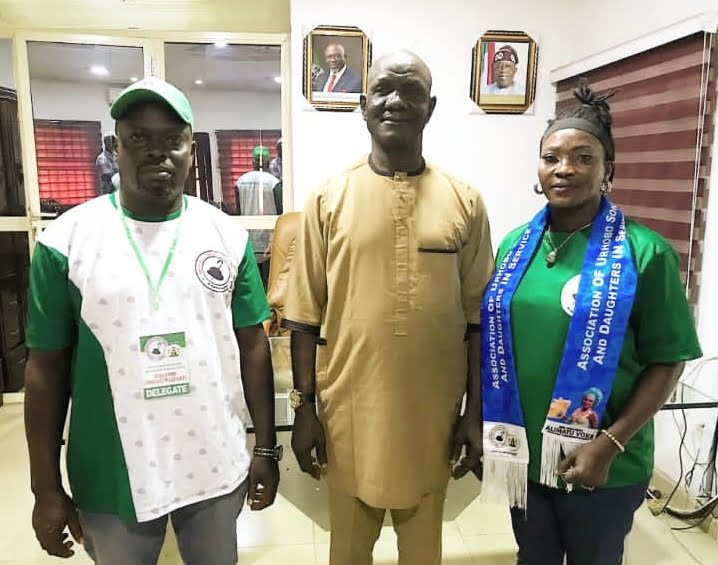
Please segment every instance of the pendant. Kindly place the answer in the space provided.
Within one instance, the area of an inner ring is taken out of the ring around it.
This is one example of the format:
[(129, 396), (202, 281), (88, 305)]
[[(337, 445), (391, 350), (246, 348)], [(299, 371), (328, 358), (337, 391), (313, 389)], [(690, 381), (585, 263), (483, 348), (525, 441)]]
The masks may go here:
[(551, 250), (546, 256), (546, 263), (548, 268), (553, 267), (556, 262), (557, 255), (556, 250)]

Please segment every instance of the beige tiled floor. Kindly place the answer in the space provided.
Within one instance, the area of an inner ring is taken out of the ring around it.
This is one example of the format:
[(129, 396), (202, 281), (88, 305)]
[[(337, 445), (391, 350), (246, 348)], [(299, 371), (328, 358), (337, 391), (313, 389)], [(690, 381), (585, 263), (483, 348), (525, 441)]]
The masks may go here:
[[(323, 486), (300, 474), (290, 454), (283, 464), (283, 480), (278, 499), (273, 507), (260, 513), (243, 511), (238, 523), (239, 563), (269, 565), (327, 565), (329, 550), (328, 520), (326, 510), (326, 493)], [(45, 555), (35, 541), (30, 524), (32, 501), (28, 481), (28, 469), (22, 418), (22, 406), (10, 404), (0, 409), (0, 565), (42, 565), (63, 562)], [(478, 484), (472, 477), (451, 485), (448, 495), (446, 518), (443, 531), (444, 549), (443, 563), (447, 565), (507, 565), (515, 563), (515, 546), (506, 509), (477, 501)], [(718, 543), (701, 532), (672, 533), (666, 523), (651, 516), (647, 509), (642, 508), (637, 515), (634, 531), (628, 541), (626, 560), (627, 565), (665, 565), (718, 564)], [(396, 537), (388, 524), (383, 529), (374, 551), (375, 563), (381, 565), (397, 563)], [(173, 565), (181, 563), (174, 540), (170, 533), (160, 559), (160, 565)], [(81, 549), (76, 556), (64, 562), (76, 565), (91, 563)], [(288, 445), (288, 438), (285, 434), (281, 442)]]

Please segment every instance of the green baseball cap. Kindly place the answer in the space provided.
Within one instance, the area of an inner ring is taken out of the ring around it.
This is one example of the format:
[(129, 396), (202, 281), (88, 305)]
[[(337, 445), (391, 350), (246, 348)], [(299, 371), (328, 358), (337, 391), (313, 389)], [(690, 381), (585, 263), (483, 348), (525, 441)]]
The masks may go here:
[(261, 158), (262, 161), (265, 162), (269, 160), (270, 156), (268, 148), (265, 146), (256, 146), (253, 150), (252, 155), (253, 159), (259, 160)]
[(134, 83), (123, 90), (111, 106), (110, 114), (113, 119), (118, 120), (124, 116), (132, 105), (139, 102), (158, 101), (169, 106), (180, 118), (184, 122), (194, 129), (193, 114), (189, 100), (180, 90), (171, 84), (157, 77), (147, 77)]

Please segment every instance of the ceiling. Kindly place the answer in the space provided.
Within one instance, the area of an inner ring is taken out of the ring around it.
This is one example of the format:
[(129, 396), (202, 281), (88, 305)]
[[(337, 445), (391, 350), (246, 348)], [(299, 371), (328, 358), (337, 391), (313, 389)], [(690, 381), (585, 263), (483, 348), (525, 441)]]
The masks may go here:
[(279, 92), (280, 86), (275, 79), (281, 75), (281, 50), (279, 46), (248, 45), (231, 45), (220, 48), (210, 44), (166, 44), (165, 51), (166, 79), (183, 88), (198, 88), (193, 82), (200, 77), (204, 82), (203, 88), (209, 88), (221, 90), (233, 90)]
[[(212, 44), (174, 44), (165, 45), (166, 79), (183, 89), (200, 89), (265, 92), (280, 92), (280, 86), (274, 79), (280, 75), (280, 46), (230, 45), (218, 48)], [(103, 84), (110, 86), (126, 86), (132, 77), (143, 77), (143, 55), (142, 48), (60, 43), (31, 42), (27, 45), (31, 79), (58, 80), (71, 82)], [(96, 76), (89, 71), (94, 64), (104, 66), (110, 73), (106, 76)], [(204, 82), (200, 87), (194, 83), (199, 78)]]
[(0, 24), (8, 27), (34, 29), (52, 29), (65, 28), (103, 30), (136, 29), (171, 31), (266, 32), (288, 33), (290, 28), (289, 0), (186, 0), (0, 0)]

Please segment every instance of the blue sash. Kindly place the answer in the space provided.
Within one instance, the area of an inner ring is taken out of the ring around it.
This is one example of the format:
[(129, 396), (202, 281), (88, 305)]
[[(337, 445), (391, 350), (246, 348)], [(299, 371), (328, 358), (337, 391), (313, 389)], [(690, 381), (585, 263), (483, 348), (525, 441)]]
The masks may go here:
[[(603, 197), (593, 225), (583, 263), (574, 312), (569, 326), (553, 396), (543, 431), (541, 482), (550, 486), (557, 486), (556, 468), (562, 456), (596, 437), (613, 383), (634, 298), (637, 277), (626, 235), (625, 217), (619, 208)], [(518, 389), (511, 326), (511, 300), (540, 244), (550, 211), (546, 207), (535, 216), (512, 249), (505, 256), (488, 286), (482, 307), (482, 349), (481, 354), (484, 433), (484, 487), (489, 494), (508, 495), (511, 505), (525, 508), (529, 452)]]

